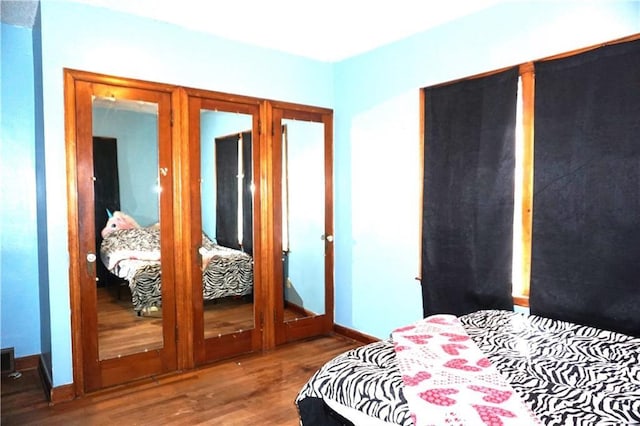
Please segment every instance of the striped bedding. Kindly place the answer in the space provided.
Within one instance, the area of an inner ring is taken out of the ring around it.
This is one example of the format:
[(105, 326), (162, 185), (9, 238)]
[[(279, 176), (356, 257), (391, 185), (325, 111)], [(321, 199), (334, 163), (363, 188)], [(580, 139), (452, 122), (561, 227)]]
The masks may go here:
[[(536, 316), (506, 311), (481, 311), (458, 317), (466, 332), (544, 425), (640, 425), (640, 339), (617, 333)], [(414, 425), (403, 391), (403, 383), (396, 359), (393, 340), (389, 339), (357, 348), (338, 356), (318, 370), (302, 388), (295, 401), (298, 408), (302, 425)]]
[[(113, 231), (105, 237), (101, 245), (101, 258), (107, 269), (116, 275), (127, 280), (131, 289), (133, 309), (140, 314), (153, 307), (161, 307), (162, 303), (160, 251), (160, 240), (158, 227), (147, 227)], [(203, 233), (203, 246), (212, 257), (203, 272), (203, 300), (211, 300), (231, 296), (242, 296), (251, 294), (253, 289), (253, 258), (246, 253), (216, 244)]]

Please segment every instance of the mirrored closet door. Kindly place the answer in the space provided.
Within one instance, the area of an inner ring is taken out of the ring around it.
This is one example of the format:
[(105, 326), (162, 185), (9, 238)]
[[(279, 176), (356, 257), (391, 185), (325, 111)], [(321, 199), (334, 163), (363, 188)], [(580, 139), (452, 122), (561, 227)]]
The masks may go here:
[(189, 231), (192, 244), (190, 267), (191, 293), (194, 307), (193, 328), (196, 365), (230, 356), (256, 350), (261, 346), (261, 329), (257, 323), (262, 311), (256, 302), (260, 296), (257, 269), (261, 262), (256, 257), (255, 247), (260, 244), (254, 237), (255, 225), (259, 220), (255, 207), (256, 194), (255, 175), (259, 142), (258, 128), (260, 107), (256, 100), (227, 100), (210, 92), (209, 96), (189, 96), (189, 175), (191, 215)]
[(277, 164), (275, 181), (281, 201), (276, 221), (277, 252), (281, 254), (281, 262), (277, 268), (276, 293), (277, 318), (276, 323), (276, 344), (331, 332), (333, 325), (333, 239), (332, 136), (332, 113), (328, 110), (276, 103), (273, 109), (274, 135), (274, 159)]
[(84, 391), (90, 391), (139, 378), (170, 371), (176, 368), (173, 242), (171, 138), (170, 125), (171, 94), (166, 91), (120, 86), (95, 76), (84, 81), (82, 74), (75, 74), (75, 113), (70, 117), (75, 134), (73, 151), (73, 171), (77, 180), (70, 180), (70, 194), (77, 193), (77, 203), (70, 206), (72, 240), (76, 292), (81, 301), (78, 306), (80, 319), (73, 335), (82, 343), (75, 348), (82, 351), (82, 379)]
[(240, 354), (271, 349), (286, 342), (333, 332), (333, 262), (332, 111), (325, 109), (65, 69), (66, 150), (68, 183), (67, 194), (70, 258), (70, 294), (75, 391), (77, 395), (173, 371), (184, 370)]

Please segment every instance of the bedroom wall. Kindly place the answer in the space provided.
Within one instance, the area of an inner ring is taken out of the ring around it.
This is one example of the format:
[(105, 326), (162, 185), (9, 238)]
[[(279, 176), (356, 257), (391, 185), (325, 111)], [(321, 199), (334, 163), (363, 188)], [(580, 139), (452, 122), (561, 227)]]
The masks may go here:
[(52, 336), (54, 350), (52, 355), (53, 385), (58, 386), (72, 382), (72, 367), (68, 267), (66, 182), (64, 136), (63, 67), (93, 72), (225, 92), (327, 107), (333, 107), (332, 76), (331, 64), (237, 43), (170, 25), (85, 5), (66, 2), (41, 2), (44, 112), (44, 132), (47, 154), (46, 168), (47, 204), (47, 224), (49, 264), (49, 296), (51, 300)]
[[(418, 88), (640, 32), (640, 6), (632, 1), (554, 3), (515, 2), (503, 5), (333, 65), (228, 41), (173, 26), (74, 3), (45, 1), (41, 6), (42, 49), (29, 60), (42, 66), (42, 76), (35, 75), (35, 124), (31, 122), (32, 111), (17, 116), (29, 130), (24, 148), (12, 141), (8, 155), (7, 110), (30, 95), (8, 101), (8, 67), (27, 72), (29, 65), (10, 62), (6, 41), (22, 43), (25, 34), (2, 25), (2, 182), (6, 182), (6, 170), (17, 171), (29, 187), (22, 194), (3, 184), (1, 285), (2, 313), (2, 347), (9, 335), (20, 348), (17, 356), (44, 353), (55, 387), (72, 382), (71, 341), (68, 269), (66, 185), (62, 67), (334, 108), (335, 114), (336, 298), (336, 323), (379, 337), (386, 337), (393, 327), (420, 319), (422, 308), (418, 275), (420, 169)], [(27, 264), (19, 282), (8, 275), (7, 240), (14, 238), (17, 250), (27, 241), (26, 255), (10, 268)], [(6, 207), (5, 198), (15, 195), (25, 210), (14, 228), (6, 226), (6, 214), (15, 215), (17, 211)], [(39, 50), (39, 34), (33, 48), (25, 45), (26, 51)], [(34, 167), (42, 187), (33, 184)], [(16, 327), (15, 317), (27, 320)], [(31, 200), (37, 192), (40, 205)], [(36, 163), (30, 160), (35, 148)]]
[(134, 218), (140, 226), (149, 226), (159, 222), (159, 201), (157, 189), (158, 177), (157, 167), (158, 161), (158, 146), (150, 141), (157, 141), (158, 118), (156, 114), (134, 111), (95, 107), (93, 121), (94, 136), (111, 137), (117, 140), (117, 152), (120, 204), (121, 210)]
[(35, 172), (36, 156), (36, 111), (34, 85), (33, 33), (31, 28), (1, 23), (1, 101), (0, 188), (0, 249), (0, 320), (1, 324), (0, 348), (15, 347), (15, 357), (22, 357), (41, 353), (38, 257), (38, 242), (36, 208), (36, 176)]
[(324, 183), (324, 127), (322, 123), (308, 122), (287, 119), (282, 121), (286, 126), (288, 169), (288, 195), (287, 199), (288, 217), (283, 226), (288, 226), (288, 255), (284, 291), (284, 296), (286, 300), (317, 314), (325, 313), (324, 257), (325, 243), (321, 237), (324, 233)]
[(419, 273), (419, 232), (420, 208), (419, 88), (497, 69), (595, 44), (640, 32), (639, 3), (632, 1), (607, 2), (597, 1), (536, 2), (522, 1), (502, 4), (451, 23), (335, 64), (335, 97), (336, 227), (336, 323), (380, 338), (387, 337), (393, 328), (418, 320), (422, 315), (421, 286), (415, 278)]

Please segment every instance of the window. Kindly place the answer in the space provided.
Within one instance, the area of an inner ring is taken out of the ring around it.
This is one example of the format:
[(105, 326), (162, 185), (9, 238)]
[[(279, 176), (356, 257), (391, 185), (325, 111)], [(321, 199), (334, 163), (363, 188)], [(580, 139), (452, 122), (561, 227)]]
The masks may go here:
[(218, 244), (252, 253), (253, 244), (252, 227), (252, 200), (253, 196), (251, 131), (247, 131), (219, 138), (215, 140), (216, 186), (216, 237)]
[[(595, 50), (604, 46), (598, 46), (538, 61), (523, 64), (518, 67), (518, 75), (515, 129), (515, 151), (513, 201), (513, 259), (511, 275), (513, 301), (516, 305), (529, 306), (529, 299), (532, 276), (532, 252), (534, 207), (534, 121), (536, 88), (535, 75), (535, 65), (567, 57), (576, 57), (583, 53)], [(425, 88), (422, 93), (422, 104), (425, 110), (423, 153), (425, 158), (424, 175), (425, 186), (431, 171), (427, 169), (429, 126), (434, 126), (433, 119), (429, 114), (427, 108), (432, 88)], [(605, 117), (613, 115), (617, 118), (611, 121), (619, 121), (621, 115), (610, 109), (593, 116), (586, 111), (584, 120), (608, 122)], [(425, 216), (429, 213), (424, 211), (421, 226), (423, 237), (421, 279), (425, 279), (425, 259), (424, 234), (432, 231), (426, 227)], [(635, 63), (627, 57), (626, 62), (620, 60), (615, 70), (636, 69)], [(604, 48), (614, 45), (639, 40), (640, 36), (638, 35), (607, 44)], [(456, 85), (499, 73), (495, 72), (449, 84)], [(426, 193), (422, 195), (424, 208), (428, 205), (429, 197)], [(622, 165), (628, 163), (629, 154), (626, 159), (620, 159)], [(634, 96), (640, 97), (632, 88), (628, 88), (627, 92), (636, 93)], [(603, 97), (603, 94), (596, 91), (593, 96)], [(600, 144), (611, 145), (604, 139)], [(581, 128), (580, 123), (572, 124)], [(555, 96), (560, 103), (561, 97)], [(567, 81), (573, 81), (570, 75)], [(504, 102), (511, 102), (506, 97)], [(593, 84), (588, 81), (583, 84)], [(590, 68), (580, 68), (586, 70)]]

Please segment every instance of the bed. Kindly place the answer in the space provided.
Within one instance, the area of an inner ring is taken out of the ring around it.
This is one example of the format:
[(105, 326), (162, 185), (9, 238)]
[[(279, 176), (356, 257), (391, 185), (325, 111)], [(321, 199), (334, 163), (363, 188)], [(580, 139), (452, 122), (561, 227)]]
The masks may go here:
[[(110, 272), (127, 281), (131, 291), (133, 308), (139, 315), (162, 305), (160, 250), (160, 239), (158, 227), (147, 227), (115, 230), (104, 237), (100, 249), (101, 260)], [(215, 244), (207, 235), (203, 233), (203, 249), (200, 253), (206, 253), (208, 262), (203, 270), (203, 300), (212, 300), (232, 296), (242, 296), (251, 295), (253, 288), (253, 258), (244, 252)]]
[[(454, 405), (446, 406), (447, 400), (463, 395), (450, 390), (439, 401), (445, 408), (431, 419), (423, 417), (432, 407), (441, 408), (423, 396), (424, 401), (416, 403), (413, 387), (416, 375), (407, 374), (405, 370), (416, 367), (404, 357), (403, 328), (396, 330), (389, 339), (362, 346), (339, 355), (319, 369), (301, 389), (295, 400), (302, 425), (354, 425), (475, 424), (608, 425), (640, 425), (640, 338), (542, 317), (507, 311), (485, 310), (455, 318), (463, 331), (459, 333), (443, 333), (450, 335), (467, 335), (468, 342), (461, 336), (448, 347), (449, 353), (458, 354), (464, 351), (454, 345), (461, 344), (476, 348), (500, 376), (504, 386), (515, 391), (514, 395), (532, 415), (525, 421), (515, 421), (507, 416), (497, 416), (470, 422), (440, 421)], [(440, 347), (429, 346), (432, 339), (424, 339), (418, 346), (430, 363), (430, 368), (437, 364), (438, 350), (442, 351), (445, 360), (452, 357)], [(431, 370), (431, 380), (443, 377), (444, 370)], [(478, 382), (465, 383), (466, 388), (479, 389)], [(446, 388), (443, 381), (431, 383), (433, 388)], [(429, 317), (415, 324), (426, 327)], [(436, 333), (422, 333), (430, 337)], [(487, 377), (479, 377), (480, 383)], [(418, 422), (416, 412), (421, 415)]]

